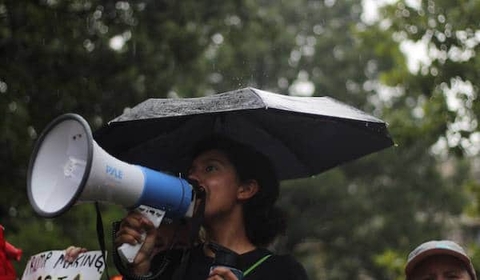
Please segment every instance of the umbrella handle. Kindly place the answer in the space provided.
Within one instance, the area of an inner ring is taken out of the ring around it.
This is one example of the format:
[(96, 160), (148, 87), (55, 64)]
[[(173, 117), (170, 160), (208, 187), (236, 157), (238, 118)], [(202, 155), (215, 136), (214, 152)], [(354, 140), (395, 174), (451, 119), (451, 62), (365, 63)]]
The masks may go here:
[[(140, 212), (143, 216), (147, 218), (153, 223), (156, 228), (158, 228), (161, 222), (165, 216), (166, 211), (165, 211), (147, 206), (141, 205), (135, 209)], [(133, 245), (125, 243), (118, 247), (117, 250), (120, 256), (124, 262), (133, 263), (134, 260), (144, 242)], [(142, 233), (142, 240), (144, 240), (146, 236), (146, 233)]]

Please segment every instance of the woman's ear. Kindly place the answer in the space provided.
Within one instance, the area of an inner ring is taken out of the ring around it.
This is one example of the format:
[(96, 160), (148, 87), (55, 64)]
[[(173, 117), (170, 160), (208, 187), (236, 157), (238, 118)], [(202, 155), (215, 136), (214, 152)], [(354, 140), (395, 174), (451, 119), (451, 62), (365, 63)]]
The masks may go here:
[(237, 199), (242, 200), (247, 200), (254, 196), (258, 191), (259, 190), (259, 186), (257, 181), (255, 180), (249, 180), (241, 185), (238, 189), (237, 194)]

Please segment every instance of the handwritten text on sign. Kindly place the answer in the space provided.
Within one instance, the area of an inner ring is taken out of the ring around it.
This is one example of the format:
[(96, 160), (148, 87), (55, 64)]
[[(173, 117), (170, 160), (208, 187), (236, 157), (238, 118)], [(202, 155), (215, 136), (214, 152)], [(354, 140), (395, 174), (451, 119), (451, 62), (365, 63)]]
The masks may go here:
[(48, 251), (40, 253), (31, 257), (27, 264), (22, 277), (22, 280), (77, 280), (84, 279), (99, 280), (101, 277), (105, 268), (105, 264), (102, 256), (101, 251), (90, 251), (79, 255), (76, 260), (70, 263), (65, 260), (65, 251), (55, 250), (57, 251)]

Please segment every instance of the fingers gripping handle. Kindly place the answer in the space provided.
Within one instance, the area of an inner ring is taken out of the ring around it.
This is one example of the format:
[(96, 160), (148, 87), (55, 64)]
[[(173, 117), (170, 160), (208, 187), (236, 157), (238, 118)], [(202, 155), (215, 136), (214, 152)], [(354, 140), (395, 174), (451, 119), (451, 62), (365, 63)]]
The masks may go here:
[[(153, 208), (145, 205), (140, 205), (136, 210), (140, 212), (154, 224), (154, 226), (158, 228), (165, 215), (165, 211)], [(124, 262), (133, 263), (134, 260), (144, 242), (133, 245), (125, 243), (118, 247), (118, 252), (120, 256)], [(147, 234), (143, 233), (142, 236), (142, 240), (144, 240)]]

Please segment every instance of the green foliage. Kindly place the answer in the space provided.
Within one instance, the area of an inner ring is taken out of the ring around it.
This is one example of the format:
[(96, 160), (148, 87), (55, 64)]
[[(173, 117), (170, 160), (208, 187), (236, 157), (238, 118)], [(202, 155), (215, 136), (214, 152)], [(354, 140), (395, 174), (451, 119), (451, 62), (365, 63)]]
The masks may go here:
[(394, 272), (387, 279), (398, 280), (405, 279), (403, 272), (405, 264), (405, 254), (400, 254), (394, 250), (386, 250), (383, 254), (379, 255), (374, 259), (376, 263), (380, 266), (386, 267), (388, 271)]
[[(478, 102), (473, 102), (478, 95), (478, 59), (475, 55), (479, 47), (478, 40), (474, 37), (479, 25), (471, 19), (478, 17), (479, 13), (478, 9), (479, 5), (476, 1), (467, 1), (455, 2), (443, 0), (436, 1), (421, 1), (419, 7), (411, 7), (404, 1), (398, 1), (383, 10), (383, 18), (389, 21), (390, 25), (387, 32), (394, 35), (398, 44), (407, 41), (417, 42), (423, 41), (427, 49), (427, 63), (421, 65), (417, 73), (413, 76), (403, 68), (400, 76), (407, 79), (398, 79), (398, 74), (385, 76), (390, 85), (398, 85), (404, 88), (407, 97), (424, 97), (416, 100), (423, 102), (424, 109), (432, 111), (425, 112), (424, 118), (429, 122), (437, 122), (438, 126), (431, 131), (445, 134), (454, 133), (463, 139), (463, 145), (461, 141), (449, 143), (452, 151), (470, 155), (468, 150), (471, 144), (471, 135), (479, 130), (475, 122), (479, 113)], [(466, 118), (475, 123), (467, 128), (454, 128), (458, 122)], [(461, 109), (453, 107), (447, 99), (458, 99)], [(460, 83), (466, 83), (470, 88), (458, 88)], [(444, 124), (439, 123), (442, 119)]]
[[(384, 117), (389, 120), (394, 137), (399, 146), (407, 148), (407, 153), (417, 153), (416, 162), (411, 162), (412, 166), (422, 164), (416, 168), (438, 168), (440, 173), (422, 177), (427, 181), (418, 181), (422, 186), (416, 184), (428, 198), (423, 198), (423, 203), (417, 211), (432, 207), (432, 215), (436, 211), (442, 211), (441, 207), (449, 206), (449, 214), (460, 215), (463, 210), (462, 219), (453, 218), (454, 222), (446, 217), (439, 219), (443, 225), (452, 224), (449, 231), (442, 230), (428, 235), (420, 235), (410, 233), (411, 249), (427, 239), (448, 238), (451, 231), (460, 232), (466, 246), (475, 241), (478, 230), (476, 219), (478, 212), (475, 208), (478, 203), (476, 186), (478, 179), (473, 179), (469, 165), (470, 159), (466, 157), (475, 153), (472, 149), (472, 135), (478, 132), (477, 117), (479, 112), (476, 100), (478, 93), (477, 77), (478, 67), (478, 60), (473, 54), (478, 50), (478, 45), (473, 38), (478, 25), (471, 19), (479, 15), (477, 1), (430, 1), (418, 1), (419, 7), (409, 6), (408, 1), (398, 1), (382, 9), (381, 17), (374, 25), (374, 30), (387, 35), (387, 40), (375, 45), (379, 49), (395, 49), (395, 53), (388, 54), (389, 57), (398, 57), (398, 47), (390, 48), (408, 42), (424, 42), (427, 52), (426, 63), (421, 63), (417, 72), (400, 65), (390, 70), (386, 69), (381, 76), (385, 84), (396, 87), (399, 93), (389, 102), (390, 109), (384, 110)], [(396, 250), (385, 250), (379, 263), (393, 273), (399, 272), (387, 259), (408, 251), (399, 246)], [(445, 142), (441, 156), (429, 157), (419, 156), (422, 150), (432, 152), (431, 146), (440, 140)], [(369, 28), (358, 34), (367, 39), (377, 35)], [(460, 122), (470, 122), (472, 126), (461, 126)], [(429, 219), (438, 219), (435, 214)], [(419, 55), (414, 53), (408, 53), (414, 57)], [(429, 158), (428, 163), (421, 158)]]

